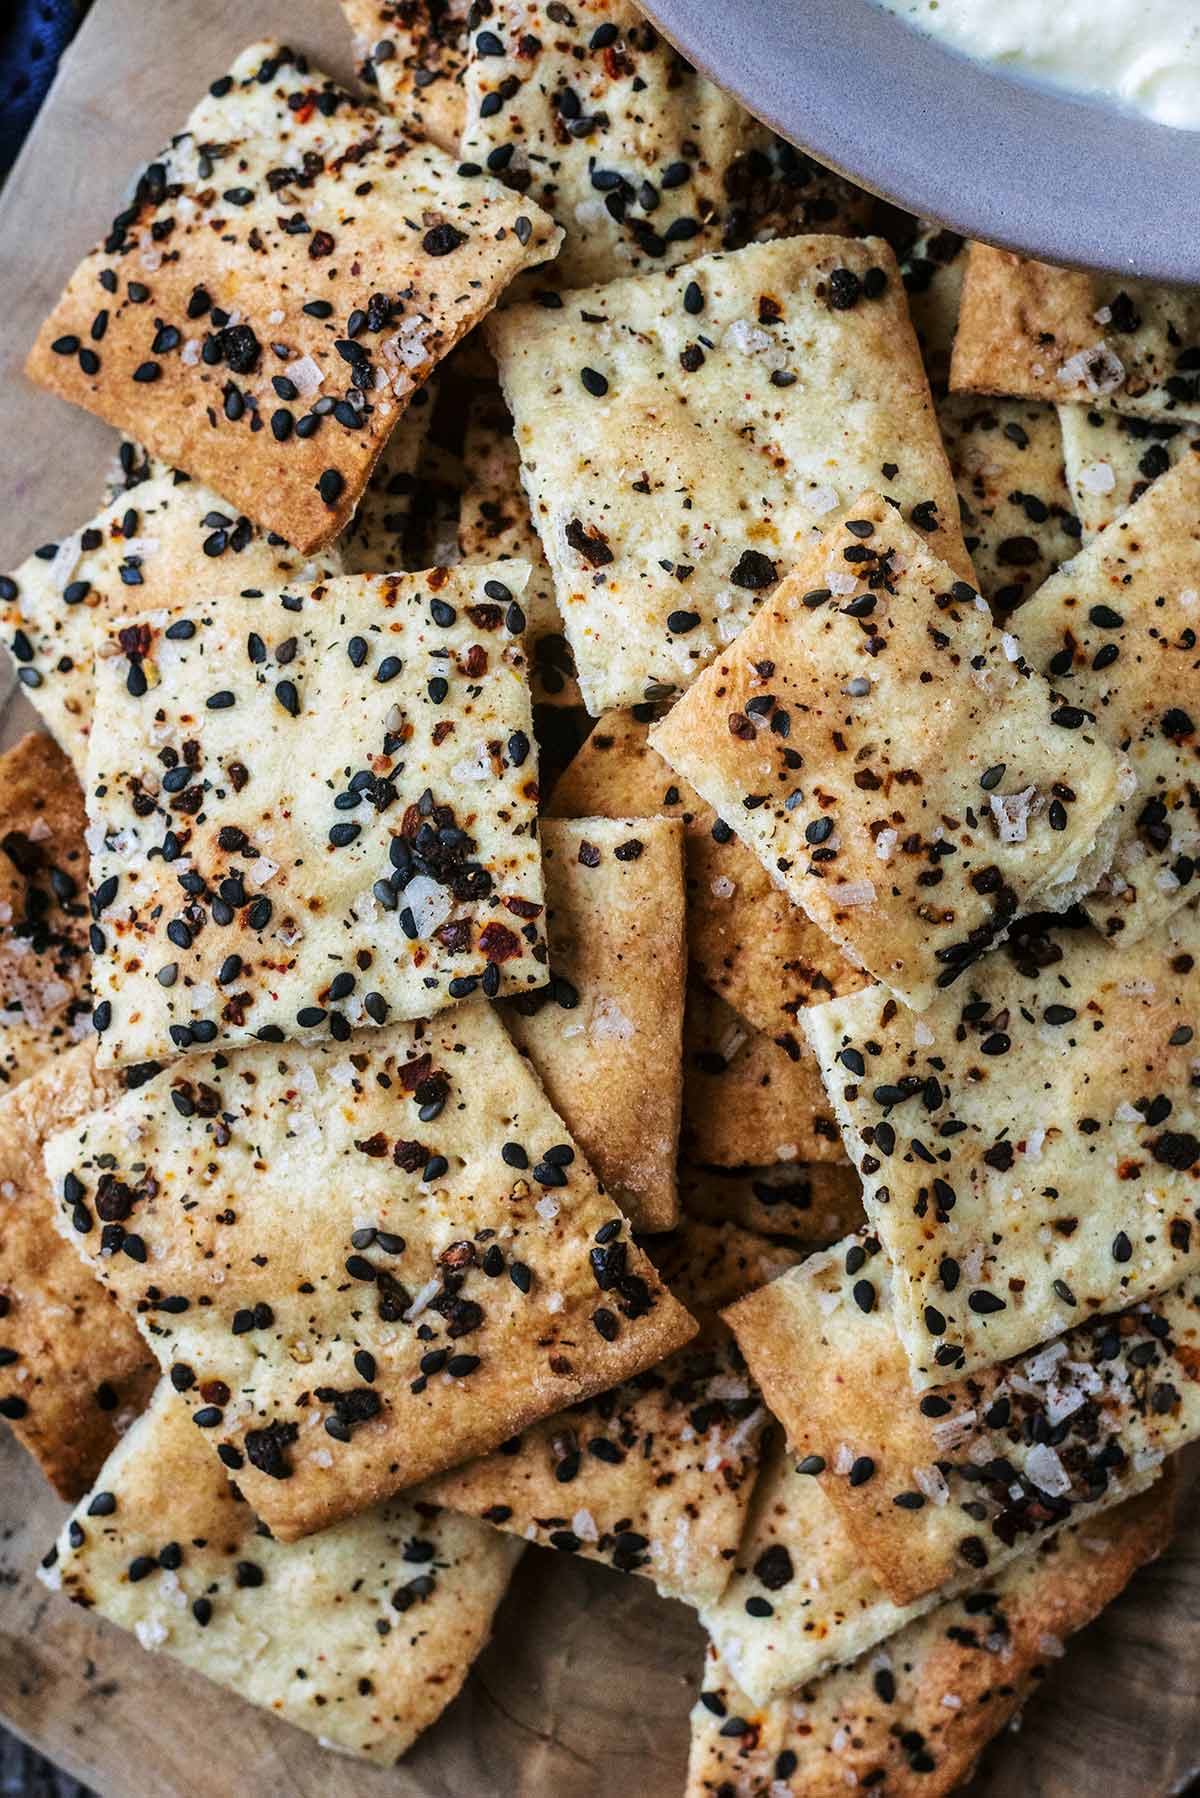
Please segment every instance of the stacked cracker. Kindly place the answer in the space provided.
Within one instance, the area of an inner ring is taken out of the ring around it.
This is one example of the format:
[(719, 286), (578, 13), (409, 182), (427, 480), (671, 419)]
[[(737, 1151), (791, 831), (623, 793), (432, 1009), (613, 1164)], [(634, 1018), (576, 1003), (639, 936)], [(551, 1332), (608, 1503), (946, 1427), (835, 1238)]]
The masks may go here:
[[(775, 142), (618, 0), (474, 13), (354, 3), (380, 105), (348, 96), (291, 50), (256, 44), (213, 87), (70, 283), (29, 359), (32, 375), (129, 432), (119, 493), (85, 529), (39, 551), (0, 588), (19, 677), (81, 775), (37, 737), (0, 762), (18, 922), (0, 1140), (13, 1219), (0, 1242), (9, 1305), (1, 1407), (76, 1510), (44, 1564), (48, 1581), (192, 1666), (338, 1746), (387, 1763), (442, 1711), (485, 1642), (523, 1539), (645, 1578), (699, 1610), (712, 1641), (693, 1729), (691, 1792), (951, 1789), (1014, 1710), (1055, 1640), (1089, 1620), (1170, 1536), (1168, 1455), (1199, 1432), (1194, 1167), (1190, 634), (1197, 472), (1187, 456), (1127, 512), (1073, 511), (1069, 493), (1101, 494), (1049, 389), (989, 342), (988, 254), (925, 232), (898, 263), (870, 200)], [(1130, 388), (1175, 394), (1151, 325)], [(545, 799), (538, 759), (567, 766)]]

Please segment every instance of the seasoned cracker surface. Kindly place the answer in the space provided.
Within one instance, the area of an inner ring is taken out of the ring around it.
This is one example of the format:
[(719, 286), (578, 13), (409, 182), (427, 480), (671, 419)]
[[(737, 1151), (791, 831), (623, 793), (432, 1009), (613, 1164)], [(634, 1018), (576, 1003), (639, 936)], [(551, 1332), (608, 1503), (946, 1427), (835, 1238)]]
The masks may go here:
[(710, 1647), (699, 1701), (692, 1714), (692, 1745), (685, 1798), (842, 1798), (848, 1787), (888, 1794), (890, 1798), (944, 1798), (970, 1776), (982, 1748), (1010, 1722), (1072, 1633), (1089, 1622), (1120, 1593), (1136, 1570), (1167, 1548), (1173, 1520), (1169, 1481), (1081, 1530), (1065, 1532), (1036, 1554), (1026, 1555), (981, 1591), (941, 1604), (870, 1654), (765, 1706), (754, 1706)]
[(273, 588), (290, 579), (305, 582), (343, 571), (339, 551), (329, 548), (310, 561), (254, 526), (209, 488), (164, 468), (119, 495), (82, 528), (36, 551), (1, 584), (7, 639), (24, 690), (84, 778), (92, 718), (96, 653), (115, 619), (193, 599), (246, 588)]
[(865, 1233), (819, 1254), (725, 1312), (765, 1399), (782, 1421), (794, 1452), (805, 1457), (864, 1561), (892, 1601), (902, 1605), (968, 1577), (988, 1577), (1046, 1533), (1112, 1506), (1155, 1479), (1164, 1459), (1200, 1434), (1197, 1352), (1200, 1342), (1200, 1284), (1194, 1276), (1162, 1296), (1112, 1315), (1092, 1318), (1022, 1357), (924, 1393), (914, 1393), (893, 1321), (893, 1280), (877, 1237)]
[(1196, 628), (1200, 618), (1200, 455), (1189, 453), (1012, 616), (1010, 623), (1031, 663), (1066, 695), (1092, 712), (1109, 743), (1129, 760), (1137, 780), (1136, 791), (1122, 802), (1113, 864), (1084, 905), (1095, 924), (1118, 948), (1130, 945), (1190, 900), (1200, 856), (1200, 763), (1197, 734), (1200, 717), (1200, 658)]
[(895, 499), (962, 576), (971, 573), (958, 524), (958, 506), (894, 256), (882, 240), (802, 236), (703, 259), (679, 270), (574, 292), (557, 307), (515, 306), (495, 316), (486, 331), (514, 419), (524, 484), (551, 569), (586, 705), (593, 714), (680, 691), (741, 630), (767, 592), (803, 554), (826, 517), (869, 485)]
[(962, 976), (1024, 910), (1064, 908), (1095, 882), (1111, 860), (1120, 767), (1086, 709), (1063, 700), (1029, 667), (1015, 638), (996, 629), (980, 595), (928, 552), (921, 537), (878, 495), (862, 495), (809, 551), (741, 636), (650, 734), (651, 746), (703, 794), (791, 898), (855, 960), (918, 1010)]
[(110, 1458), (43, 1563), (43, 1582), (134, 1634), (142, 1649), (171, 1655), (232, 1693), (316, 1735), (328, 1746), (388, 1766), (435, 1720), (458, 1691), (488, 1636), (520, 1547), (478, 1523), (399, 1497), (298, 1544), (274, 1540), (193, 1427), (184, 1401), (163, 1380), (150, 1408)]
[(273, 1532), (284, 1540), (309, 1533), (504, 1440), (540, 1417), (620, 1382), (689, 1340), (695, 1325), (657, 1277), (488, 1005), (476, 1000), (422, 1024), (397, 1024), (339, 1043), (267, 1045), (180, 1061), (145, 1094), (134, 1094), (51, 1141), (47, 1153), (63, 1230), (140, 1323), (162, 1366), (188, 1400), (194, 1421)]
[(536, 833), (537, 786), (520, 599), (525, 565), (510, 563), (409, 576), (353, 577), (163, 610), (113, 625), (100, 660), (88, 780), (94, 910), (100, 935), (94, 969), (102, 1063), (136, 1060), (204, 1044), (348, 1034), (392, 1017), (416, 1017), (461, 998), (534, 988), (546, 980), (541, 869)]
[(39, 335), (26, 367), (35, 380), (122, 428), (163, 458), (214, 486), (249, 517), (307, 553), (330, 542), (353, 513), (382, 448), (413, 394), (457, 341), (487, 312), (516, 272), (555, 253), (559, 235), (549, 218), (486, 177), (465, 178), (445, 151), (408, 137), (379, 110), (352, 98), (290, 50), (262, 42), (250, 46), (193, 110), (180, 136), (140, 175), (132, 202), (118, 211), (102, 244), (80, 264)]

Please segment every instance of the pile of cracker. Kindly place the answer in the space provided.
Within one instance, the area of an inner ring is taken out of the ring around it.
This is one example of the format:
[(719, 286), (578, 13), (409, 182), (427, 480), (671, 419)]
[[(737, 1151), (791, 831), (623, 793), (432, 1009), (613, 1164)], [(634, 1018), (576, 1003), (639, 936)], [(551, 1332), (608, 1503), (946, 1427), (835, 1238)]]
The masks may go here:
[(951, 1790), (1057, 1654), (1171, 1537), (1170, 1455), (1200, 1433), (1200, 940), (1193, 891), (1200, 854), (1200, 312), (1196, 296), (1033, 265), (902, 217), (784, 145), (689, 68), (624, 0), (497, 0), (485, 8), (348, 0), (366, 96), (343, 91), (291, 47), (254, 43), (210, 87), (78, 267), (29, 355), (29, 376), (123, 433), (102, 508), (0, 581), (5, 643), (45, 725), (0, 758), (4, 1034), (0, 1042), (0, 1410), (73, 1510), (42, 1564), (47, 1584), (333, 1747), (388, 1764), (442, 1713), (483, 1648), (521, 1553), (585, 1556), (694, 1607), (710, 1640), (693, 1715), (689, 1797)]

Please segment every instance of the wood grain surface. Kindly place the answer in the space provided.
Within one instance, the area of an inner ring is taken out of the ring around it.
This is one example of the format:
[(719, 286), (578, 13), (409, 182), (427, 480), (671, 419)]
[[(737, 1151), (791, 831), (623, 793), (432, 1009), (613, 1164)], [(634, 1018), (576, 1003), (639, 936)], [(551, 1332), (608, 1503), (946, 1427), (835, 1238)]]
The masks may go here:
[[(497, 1620), (496, 1634), (459, 1699), (394, 1772), (342, 1761), (302, 1733), (246, 1706), (40, 1587), (31, 1570), (56, 1534), (63, 1509), (7, 1434), (0, 1442), (0, 1713), (14, 1729), (105, 1798), (233, 1798), (249, 1791), (309, 1798), (674, 1798), (682, 1791), (688, 1719), (704, 1643), (698, 1623), (683, 1607), (658, 1599), (646, 1582), (539, 1550), (528, 1550)], [(95, 509), (116, 441), (105, 426), (30, 387), (20, 372), (26, 348), (74, 262), (108, 223), (131, 173), (163, 145), (201, 90), (251, 37), (279, 34), (342, 76), (351, 74), (350, 42), (332, 0), (96, 0), (0, 203), (0, 570), (14, 565), (36, 545), (76, 527)], [(1200, 1769), (1200, 1537), (1189, 1490), (1177, 1546), (1071, 1647), (1024, 1714), (1023, 1727), (990, 1748), (972, 1798), (1162, 1798), (1184, 1791)], [(4, 742), (35, 722), (3, 658)]]

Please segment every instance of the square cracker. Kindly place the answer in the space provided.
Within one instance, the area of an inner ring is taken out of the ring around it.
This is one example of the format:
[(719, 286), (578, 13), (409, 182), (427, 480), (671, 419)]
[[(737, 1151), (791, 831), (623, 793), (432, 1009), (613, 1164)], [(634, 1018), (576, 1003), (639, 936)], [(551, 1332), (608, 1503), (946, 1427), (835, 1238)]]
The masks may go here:
[(720, 1168), (682, 1164), (679, 1170), (680, 1199), (684, 1217), (734, 1225), (753, 1232), (795, 1241), (822, 1244), (833, 1242), (863, 1225), (862, 1184), (855, 1168), (833, 1162), (804, 1165), (782, 1163), (762, 1167)]
[[(489, 1521), (524, 1538), (651, 1578), (661, 1592), (699, 1608), (718, 1599), (729, 1578), (758, 1471), (762, 1436), (769, 1420), (728, 1331), (713, 1319), (694, 1342), (625, 1384), (542, 1421), (492, 1455), (445, 1474), (422, 1489), (422, 1495)], [(676, 1238), (663, 1239), (657, 1263), (677, 1294), (702, 1315), (784, 1271), (796, 1257), (731, 1226), (686, 1224)]]
[(835, 1667), (857, 1658), (938, 1601), (931, 1595), (902, 1607), (889, 1600), (858, 1553), (837, 1512), (811, 1474), (801, 1472), (783, 1444), (778, 1442), (760, 1474), (733, 1569), (722, 1595), (702, 1610), (702, 1621), (732, 1680), (760, 1706)]
[(546, 980), (535, 763), (519, 601), (523, 564), (347, 578), (165, 609), (113, 627), (100, 655), (89, 772), (94, 910), (105, 941), (93, 964), (103, 1065), (176, 1052), (196, 1044), (331, 1033), (342, 1040), (353, 1027), (426, 1014), (460, 997), (534, 988)]
[(595, 818), (572, 821), (543, 819), (540, 829), (552, 984), (504, 1004), (504, 1022), (601, 1180), (637, 1231), (670, 1229), (679, 1217), (675, 1175), (683, 1086), (683, 1019), (687, 965), (681, 824), (671, 819), (620, 820)]
[(867, 978), (849, 963), (831, 939), (782, 893), (754, 854), (746, 848), (706, 802), (648, 745), (649, 724), (628, 712), (610, 712), (601, 719), (553, 787), (547, 809), (551, 816), (664, 816), (681, 818), (685, 826), (688, 944), (691, 961), (703, 981), (760, 1030), (795, 1037), (797, 1012), (806, 1004), (857, 989)]
[(695, 1328), (635, 1244), (489, 1006), (476, 1002), (423, 1022), (359, 1033), (349, 1044), (254, 1046), (235, 1055), (191, 1056), (167, 1073), (151, 1104), (134, 1094), (50, 1141), (46, 1165), (63, 1199), (62, 1228), (140, 1322), (161, 1364), (190, 1396), (198, 1423), (274, 1534), (290, 1541), (495, 1445), (539, 1418), (630, 1376), (688, 1340)]
[(852, 233), (873, 228), (879, 205), (868, 195), (779, 140), (729, 96), (690, 66), (637, 7), (622, 0), (574, 0), (570, 8), (540, 0), (495, 0), (469, 44), (463, 89), (466, 105), (461, 150), (464, 159), (486, 168), (555, 217), (566, 233), (560, 256), (547, 274), (550, 285), (574, 288), (655, 271), (764, 236), (784, 236), (813, 226)]
[(836, 1123), (821, 1082), (820, 1071), (806, 1043), (789, 1036), (785, 1044), (752, 1027), (718, 996), (695, 980), (689, 987), (684, 1027), (684, 1082), (682, 1138), (690, 1161), (722, 1167), (747, 1167), (775, 1163), (844, 1162), (845, 1154)]
[(0, 1002), (0, 1087), (13, 1086), (88, 1035), (89, 992), (86, 891), (87, 859), (83, 794), (68, 759), (48, 736), (31, 732), (0, 756), (0, 955), (4, 969)]
[(1149, 417), (1195, 417), (1200, 396), (1196, 366), (1200, 332), (1200, 291), (1136, 281), (1119, 274), (1097, 275), (1061, 269), (978, 243), (971, 246), (950, 373), (954, 389), (1044, 399), (1055, 403), (1099, 401), (1116, 410)]
[(884, 498), (865, 494), (805, 555), (739, 638), (651, 733), (651, 745), (709, 800), (789, 894), (845, 951), (914, 1008), (923, 1009), (1006, 931), (1020, 911), (1066, 907), (1108, 864), (1118, 791), (1118, 764), (1082, 709), (1064, 704), (1021, 657), (1018, 643), (994, 628), (983, 599), (932, 554)]
[(162, 1651), (236, 1695), (312, 1733), (325, 1745), (385, 1765), (392, 1763), (452, 1700), (485, 1642), (520, 1548), (475, 1522), (405, 1498), (391, 1500), (299, 1544), (274, 1540), (191, 1425), (185, 1405), (164, 1379), (150, 1407), (111, 1456), (43, 1563), (42, 1581), (135, 1635), (144, 1649)]
[(45, 1066), (0, 1099), (0, 1375), (0, 1412), (61, 1497), (74, 1500), (87, 1490), (105, 1458), (150, 1395), (158, 1375), (157, 1365), (136, 1327), (54, 1228), (54, 1199), (43, 1166), (42, 1145), (46, 1138), (119, 1095), (125, 1082), (118, 1076), (95, 1071), (93, 1045), (83, 1042)]
[(514, 557), (529, 564), (531, 573), (522, 598), (528, 621), (526, 640), (535, 703), (574, 707), (582, 704), (573, 660), (555, 595), (554, 583), (520, 482), (520, 464), (511, 422), (498, 395), (478, 399), (469, 411), (463, 450), (466, 484), (462, 494), (457, 543), (464, 561), (490, 562)]
[(1141, 497), (1149, 485), (1179, 461), (1200, 450), (1200, 424), (1174, 420), (1147, 419), (1081, 405), (1063, 405), (1058, 408), (1067, 478), (1085, 542), (1095, 537)]
[(887, 1793), (890, 1798), (944, 1798), (970, 1777), (981, 1751), (1015, 1716), (1069, 1635), (1087, 1624), (1120, 1593), (1136, 1570), (1165, 1550), (1170, 1538), (1173, 1507), (1170, 1481), (1079, 1530), (1065, 1531), (1034, 1554), (1024, 1555), (982, 1593), (941, 1603), (874, 1652), (764, 1707), (753, 1707), (711, 1646), (705, 1663), (702, 1694), (692, 1713), (692, 1742), (685, 1798), (843, 1798), (848, 1786)]
[(917, 1386), (930, 1385), (1019, 1353), (1089, 1315), (1161, 1291), (1200, 1267), (1194, 1168), (1200, 1160), (1200, 1114), (1193, 1072), (1200, 1015), (1200, 927), (1193, 907), (1118, 956), (1092, 933), (1035, 919), (918, 1019), (878, 988), (812, 1011), (807, 1026), (851, 1158), (863, 1175), (866, 1212), (897, 1270), (896, 1321)]
[(805, 1455), (861, 1555), (890, 1599), (901, 1606), (971, 1574), (977, 1582), (1033, 1544), (1039, 1535), (1118, 1503), (1154, 1476), (1163, 1459), (1200, 1435), (1200, 1279), (1193, 1276), (1165, 1294), (1118, 1314), (1091, 1319), (1034, 1352), (922, 1395), (913, 1391), (892, 1314), (892, 1279), (877, 1238), (864, 1233), (814, 1257), (724, 1313), (764, 1397), (785, 1428), (792, 1451)]
[(196, 107), (182, 132), (140, 178), (132, 204), (118, 213), (104, 242), (80, 264), (37, 338), (26, 371), (44, 386), (130, 432), (158, 455), (226, 493), (232, 504), (306, 553), (331, 541), (350, 518), (388, 436), (418, 386), (523, 268), (554, 254), (559, 234), (548, 218), (489, 179), (465, 180), (445, 152), (406, 137), (398, 122), (342, 92), (294, 52), (255, 43)]
[(885, 242), (813, 235), (756, 245), (679, 269), (574, 292), (559, 309), (515, 306), (495, 316), (487, 330), (515, 425), (525, 487), (551, 569), (586, 704), (593, 714), (681, 690), (741, 630), (768, 588), (801, 556), (826, 515), (868, 485), (882, 488), (927, 530), (933, 548), (969, 575), (955, 494), (895, 261)]
[(273, 536), (260, 531), (206, 486), (164, 469), (122, 493), (80, 529), (34, 553), (1, 584), (6, 639), (26, 693), (84, 777), (92, 718), (96, 652), (116, 618), (242, 588), (276, 588), (290, 579), (307, 582), (343, 570), (338, 550), (332, 547), (310, 561)]
[(1200, 455), (1190, 453), (1039, 590), (1009, 621), (1031, 663), (1073, 701), (1095, 715), (1100, 731), (1128, 760), (1138, 781), (1136, 791), (1122, 802), (1113, 863), (1084, 905), (1095, 926), (1122, 949), (1155, 927), (1193, 897), (1200, 856), (1200, 672), (1196, 627), (1200, 614)]
[(457, 158), (466, 112), (463, 84), (467, 55), (467, 20), (470, 7), (461, 0), (341, 0), (342, 9), (355, 36), (357, 54), (363, 59), (358, 72), (364, 84), (376, 89), (382, 102), (410, 124), (413, 130)]

